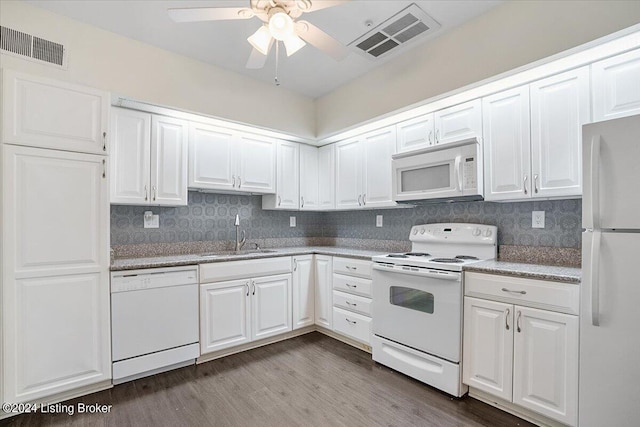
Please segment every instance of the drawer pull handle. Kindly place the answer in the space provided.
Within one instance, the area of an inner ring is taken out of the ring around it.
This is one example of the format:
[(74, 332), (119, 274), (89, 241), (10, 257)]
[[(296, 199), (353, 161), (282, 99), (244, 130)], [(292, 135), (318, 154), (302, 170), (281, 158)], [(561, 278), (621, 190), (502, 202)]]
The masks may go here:
[(505, 322), (506, 330), (509, 330), (510, 328), (508, 321), (509, 321), (510, 309), (508, 308), (506, 309), (505, 318)]
[(353, 307), (356, 307), (357, 305), (356, 303), (352, 303), (348, 301), (346, 301), (346, 304)]
[(516, 324), (517, 322), (517, 332), (520, 333), (521, 331), (520, 318), (521, 320), (521, 311), (518, 311), (517, 319)]
[(504, 292), (515, 293), (524, 295), (528, 292), (524, 291), (512, 290), (505, 288), (500, 289)]
[(345, 284), (345, 285), (350, 288), (357, 288), (357, 285), (352, 285), (348, 283)]
[(354, 321), (353, 321), (347, 318), (345, 318), (346, 321), (350, 324), (356, 325), (355, 324), (358, 322)]
[(355, 270), (353, 271), (357, 270), (357, 267), (347, 266), (345, 267), (349, 270)]

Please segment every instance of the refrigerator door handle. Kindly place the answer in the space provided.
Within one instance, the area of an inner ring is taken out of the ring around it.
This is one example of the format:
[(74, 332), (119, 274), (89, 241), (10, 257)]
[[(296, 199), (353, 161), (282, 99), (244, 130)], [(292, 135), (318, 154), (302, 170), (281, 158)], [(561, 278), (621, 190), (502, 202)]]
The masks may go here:
[(599, 230), (595, 230), (592, 234), (591, 258), (590, 263), (591, 273), (590, 277), (591, 287), (591, 293), (590, 297), (591, 301), (591, 322), (593, 326), (600, 326), (599, 299), (600, 294), (599, 285), (599, 261), (600, 255), (601, 233)]
[(600, 225), (599, 211), (600, 207), (599, 196), (600, 155), (601, 139), (601, 135), (594, 135), (591, 140), (590, 155), (590, 168), (589, 179), (590, 195), (591, 201), (587, 205), (588, 212), (586, 216), (586, 229), (599, 229)]

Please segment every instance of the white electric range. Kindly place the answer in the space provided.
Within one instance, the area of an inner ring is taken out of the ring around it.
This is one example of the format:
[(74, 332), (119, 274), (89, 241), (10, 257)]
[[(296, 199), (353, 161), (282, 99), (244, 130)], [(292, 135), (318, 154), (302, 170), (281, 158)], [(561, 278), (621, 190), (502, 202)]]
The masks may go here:
[(493, 226), (461, 223), (420, 224), (412, 227), (410, 234), (413, 249), (409, 252), (384, 255), (373, 257), (373, 322), (372, 351), (374, 360), (455, 396), (460, 397), (468, 391), (462, 383), (461, 361), (463, 281), (462, 271), (464, 266), (483, 260), (495, 259), (497, 252), (497, 228)]

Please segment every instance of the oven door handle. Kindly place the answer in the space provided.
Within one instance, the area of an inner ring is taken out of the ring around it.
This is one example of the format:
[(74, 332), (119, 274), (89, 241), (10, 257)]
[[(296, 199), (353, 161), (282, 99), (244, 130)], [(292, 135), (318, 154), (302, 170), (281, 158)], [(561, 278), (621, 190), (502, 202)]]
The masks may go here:
[(403, 266), (387, 266), (374, 263), (372, 267), (374, 270), (378, 270), (382, 272), (400, 274), (404, 274), (422, 277), (437, 278), (435, 279), (458, 281), (461, 277), (461, 273), (457, 272), (437, 271), (424, 268), (420, 268), (411, 270), (406, 270), (401, 267)]

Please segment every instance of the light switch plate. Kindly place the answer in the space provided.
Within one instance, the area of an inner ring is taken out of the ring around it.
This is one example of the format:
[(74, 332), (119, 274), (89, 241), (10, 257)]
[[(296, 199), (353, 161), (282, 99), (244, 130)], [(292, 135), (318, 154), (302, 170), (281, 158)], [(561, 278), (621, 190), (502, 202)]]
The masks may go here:
[(545, 228), (545, 211), (533, 211), (532, 214), (532, 228)]
[(296, 217), (294, 216), (290, 216), (290, 227), (296, 227)]
[(383, 227), (383, 215), (376, 215), (376, 227)]
[(144, 215), (144, 228), (159, 228), (159, 216), (158, 214), (154, 215), (151, 211), (146, 211)]

